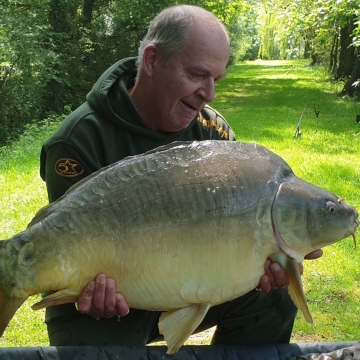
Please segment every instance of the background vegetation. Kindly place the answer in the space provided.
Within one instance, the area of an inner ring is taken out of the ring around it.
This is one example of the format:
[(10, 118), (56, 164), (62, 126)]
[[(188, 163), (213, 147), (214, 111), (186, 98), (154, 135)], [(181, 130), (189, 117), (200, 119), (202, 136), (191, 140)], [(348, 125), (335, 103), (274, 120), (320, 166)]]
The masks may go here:
[(58, 115), (76, 107), (84, 101), (86, 95), (100, 74), (109, 66), (120, 58), (136, 55), (138, 46), (146, 31), (150, 20), (163, 8), (178, 3), (184, 3), (202, 6), (216, 13), (228, 26), (232, 44), (231, 65), (240, 60), (310, 58), (312, 64), (321, 63), (335, 79), (343, 82), (338, 92), (352, 96), (357, 89), (356, 85), (360, 76), (359, 39), (359, 0), (215, 0), (185, 0), (179, 1), (161, 0), (7, 0), (0, 2), (0, 99), (1, 106), (0, 119), (0, 146), (6, 144), (23, 131), (25, 124), (36, 123), (53, 114)]
[[(346, 199), (347, 203), (360, 209), (360, 160), (360, 125), (356, 121), (356, 115), (360, 113), (360, 104), (352, 98), (336, 96), (343, 85), (329, 81), (328, 75), (321, 66), (308, 67), (306, 60), (259, 61), (230, 65), (227, 77), (217, 84), (217, 96), (212, 105), (224, 115), (235, 130), (238, 140), (261, 143), (282, 156), (290, 165), (298, 176), (310, 182), (327, 189)], [(292, 342), (333, 341), (348, 341), (359, 340), (360, 328), (359, 318), (360, 310), (360, 279), (359, 252), (350, 238), (324, 249), (324, 256), (318, 260), (305, 262), (305, 272), (303, 278), (306, 295), (314, 320), (314, 325), (307, 324), (300, 313), (297, 318)], [(41, 144), (57, 127), (61, 118), (51, 118), (38, 125), (28, 125), (18, 141), (0, 149), (0, 238), (5, 239), (24, 229), (38, 209), (47, 204), (45, 187), (38, 175), (38, 160)], [(37, 299), (30, 299), (18, 312), (0, 341), (0, 346), (36, 346), (48, 344), (42, 311), (34, 312), (29, 307)], [(188, 343), (209, 344), (212, 331), (192, 337)], [(300, 125), (301, 137), (294, 138), (295, 128), (303, 114)]]

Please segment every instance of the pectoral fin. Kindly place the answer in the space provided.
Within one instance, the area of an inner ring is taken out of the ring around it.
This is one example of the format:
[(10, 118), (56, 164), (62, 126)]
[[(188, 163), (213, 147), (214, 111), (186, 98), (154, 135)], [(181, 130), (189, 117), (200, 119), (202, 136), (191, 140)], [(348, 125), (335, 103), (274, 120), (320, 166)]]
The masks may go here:
[(47, 296), (46, 296), (40, 301), (32, 305), (32, 310), (37, 310), (51, 306), (64, 304), (69, 303), (75, 303), (78, 296), (78, 294), (75, 294), (67, 289), (63, 289), (65, 290), (58, 291)]
[(179, 349), (200, 324), (210, 307), (210, 304), (194, 304), (189, 307), (163, 313), (160, 318), (159, 323), (159, 332), (163, 334), (168, 347), (167, 355), (176, 353)]
[(309, 311), (305, 296), (302, 285), (301, 277), (298, 264), (295, 259), (291, 258), (282, 252), (279, 252), (270, 256), (271, 260), (280, 264), (289, 278), (289, 282), (288, 289), (290, 296), (294, 303), (302, 312), (305, 318), (309, 323), (313, 323), (312, 317)]

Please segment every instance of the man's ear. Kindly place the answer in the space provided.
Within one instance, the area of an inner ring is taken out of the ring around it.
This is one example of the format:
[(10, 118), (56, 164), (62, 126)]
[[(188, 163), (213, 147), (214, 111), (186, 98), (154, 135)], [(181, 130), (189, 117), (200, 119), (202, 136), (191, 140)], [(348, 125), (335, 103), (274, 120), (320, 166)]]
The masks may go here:
[(150, 44), (144, 48), (142, 70), (147, 76), (151, 78), (153, 75), (156, 61), (159, 60), (159, 51), (154, 44)]

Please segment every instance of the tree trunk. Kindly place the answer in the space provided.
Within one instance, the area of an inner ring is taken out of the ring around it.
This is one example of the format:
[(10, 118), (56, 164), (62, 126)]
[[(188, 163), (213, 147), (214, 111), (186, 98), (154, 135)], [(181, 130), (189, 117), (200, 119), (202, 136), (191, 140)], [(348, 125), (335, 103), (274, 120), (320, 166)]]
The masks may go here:
[(335, 32), (333, 37), (330, 55), (329, 70), (332, 74), (334, 74), (338, 65), (338, 60), (337, 62), (338, 57), (339, 45), (339, 39), (338, 34), (339, 33)]
[(44, 108), (57, 113), (63, 112), (64, 105), (73, 104), (75, 99), (75, 94), (80, 77), (81, 53), (81, 46), (79, 42), (80, 36), (79, 28), (80, 28), (77, 12), (79, 0), (50, 0), (49, 5), (48, 19), (51, 27), (49, 39), (49, 45), (55, 56), (55, 60), (50, 66), (49, 71), (52, 75), (47, 82), (42, 101)]
[(350, 76), (344, 85), (343, 89), (340, 93), (341, 96), (348, 95), (352, 97), (353, 96), (357, 93), (359, 94), (360, 92), (360, 88), (356, 82), (360, 80), (360, 54), (358, 50), (355, 60)]
[(355, 58), (354, 47), (350, 45), (353, 43), (352, 35), (355, 28), (355, 24), (356, 18), (354, 17), (349, 18), (346, 23), (340, 30), (340, 45), (339, 64), (336, 73), (336, 79), (344, 78), (348, 78), (352, 71), (354, 66)]
[(311, 61), (308, 65), (309, 66), (313, 66), (319, 63), (320, 61), (317, 53), (313, 53), (310, 55)]
[(311, 45), (308, 39), (305, 36), (304, 41), (305, 42), (304, 49), (304, 59), (309, 59), (311, 56)]
[(89, 29), (91, 28), (92, 16), (93, 10), (93, 6), (95, 2), (95, 0), (86, 0), (84, 1), (83, 10), (83, 25), (84, 27)]

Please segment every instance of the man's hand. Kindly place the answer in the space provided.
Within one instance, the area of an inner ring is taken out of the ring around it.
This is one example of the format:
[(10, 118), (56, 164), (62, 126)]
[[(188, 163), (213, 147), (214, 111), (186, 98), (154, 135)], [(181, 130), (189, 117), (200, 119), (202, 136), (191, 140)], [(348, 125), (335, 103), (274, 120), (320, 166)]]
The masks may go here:
[(109, 318), (116, 316), (124, 316), (128, 314), (129, 310), (129, 306), (124, 298), (121, 294), (116, 292), (116, 288), (114, 280), (111, 278), (107, 278), (106, 274), (99, 274), (96, 278), (88, 283), (84, 288), (77, 300), (77, 307), (80, 312), (88, 314), (97, 319), (102, 317)]
[[(266, 293), (273, 289), (285, 287), (289, 285), (289, 280), (286, 274), (279, 264), (271, 261), (270, 259), (267, 259), (264, 266), (265, 274), (261, 278), (257, 290)], [(323, 252), (321, 249), (312, 252), (305, 256), (305, 259), (311, 260), (312, 259), (316, 259), (322, 256)], [(303, 267), (302, 263), (299, 264), (300, 273), (302, 276), (303, 271)]]

